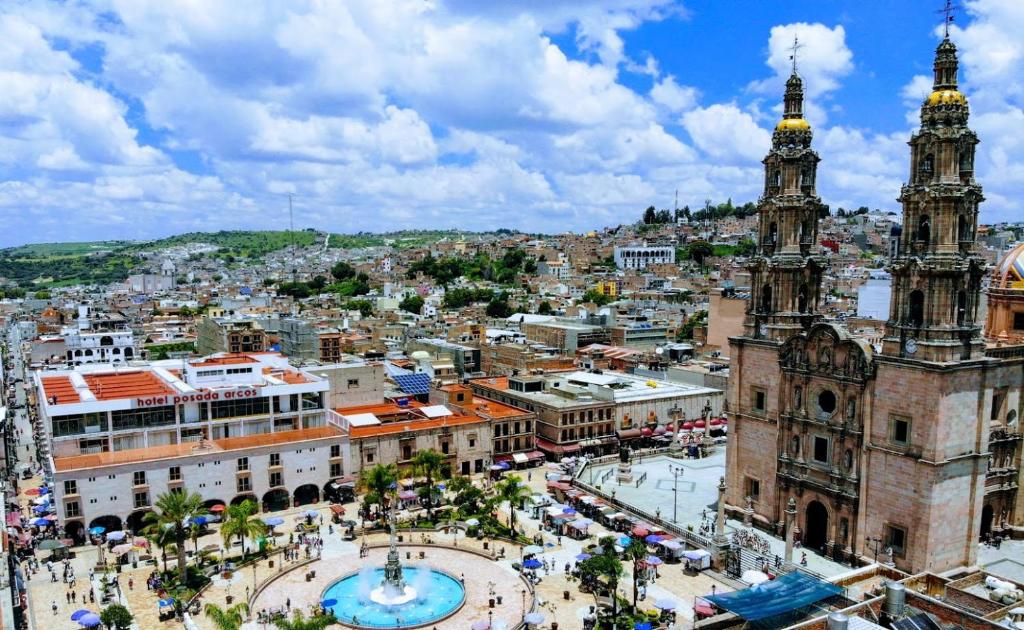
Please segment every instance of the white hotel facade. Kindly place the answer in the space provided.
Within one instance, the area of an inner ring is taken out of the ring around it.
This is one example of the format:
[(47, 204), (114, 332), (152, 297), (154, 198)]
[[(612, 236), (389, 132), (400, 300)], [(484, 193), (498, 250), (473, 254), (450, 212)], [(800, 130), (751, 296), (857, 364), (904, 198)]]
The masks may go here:
[(203, 359), (158, 361), (141, 366), (84, 365), (71, 370), (37, 372), (34, 376), (40, 415), (49, 437), (57, 513), (69, 537), (81, 538), (88, 528), (98, 525), (108, 530), (137, 529), (159, 494), (183, 488), (200, 494), (208, 507), (253, 499), (266, 511), (325, 500), (350, 471), (348, 438), (328, 416), (330, 382), (325, 378), (289, 365), (286, 358), (275, 353), (217, 354)]

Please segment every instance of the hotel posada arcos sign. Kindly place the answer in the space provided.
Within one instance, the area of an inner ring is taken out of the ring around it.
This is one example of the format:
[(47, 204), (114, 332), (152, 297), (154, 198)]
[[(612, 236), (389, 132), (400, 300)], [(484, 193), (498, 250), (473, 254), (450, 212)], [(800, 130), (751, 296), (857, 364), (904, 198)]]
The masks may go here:
[(203, 403), (256, 398), (260, 396), (259, 388), (253, 387), (244, 388), (217, 390), (200, 390), (193, 392), (138, 397), (134, 398), (134, 408), (142, 408), (190, 403)]

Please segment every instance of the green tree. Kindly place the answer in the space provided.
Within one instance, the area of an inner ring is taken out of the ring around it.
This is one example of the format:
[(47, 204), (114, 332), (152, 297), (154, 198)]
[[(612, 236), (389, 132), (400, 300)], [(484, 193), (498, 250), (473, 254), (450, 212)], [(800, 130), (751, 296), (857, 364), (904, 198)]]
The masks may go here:
[(736, 255), (746, 257), (753, 255), (756, 251), (756, 242), (750, 239), (744, 238), (739, 241), (735, 251)]
[(599, 541), (601, 551), (590, 558), (581, 562), (579, 566), (581, 578), (584, 582), (593, 584), (597, 586), (594, 591), (596, 598), (601, 590), (600, 586), (610, 594), (612, 602), (612, 620), (618, 616), (618, 598), (617, 591), (619, 582), (623, 573), (623, 567), (614, 550), (615, 539), (611, 536), (603, 538)]
[(461, 513), (466, 516), (471, 516), (479, 514), (486, 511), (487, 498), (483, 490), (473, 484), (470, 477), (458, 475), (452, 478), (448, 483), (448, 490), (455, 495), (452, 501), (453, 504), (459, 506)]
[(337, 281), (343, 281), (354, 277), (356, 274), (354, 267), (345, 261), (340, 261), (331, 267), (331, 274)]
[(589, 289), (584, 294), (582, 298), (582, 302), (585, 303), (591, 302), (600, 307), (606, 305), (612, 301), (612, 297), (607, 295), (596, 289)]
[(537, 314), (544, 315), (550, 315), (553, 311), (551, 304), (546, 300), (544, 300), (539, 303), (537, 310)]
[(179, 583), (185, 585), (187, 581), (187, 561), (184, 544), (188, 539), (187, 524), (195, 517), (206, 514), (202, 498), (197, 492), (169, 492), (159, 495), (154, 505), (154, 511), (146, 513), (144, 517), (144, 522), (171, 530), (176, 551)]
[(688, 257), (696, 262), (703, 268), (706, 258), (710, 257), (714, 252), (713, 246), (707, 240), (695, 240), (686, 247)]
[(392, 492), (397, 480), (397, 467), (393, 464), (386, 465), (382, 464), (378, 464), (362, 471), (360, 478), (360, 486), (366, 494), (364, 501), (368, 505), (376, 504), (380, 507), (380, 511), (383, 513), (389, 496)]
[(632, 570), (633, 594), (632, 602), (634, 611), (636, 611), (639, 587), (643, 576), (643, 571), (641, 564), (646, 558), (648, 554), (647, 547), (644, 541), (636, 538), (633, 538), (623, 551), (623, 558), (632, 562), (633, 569)]
[(327, 282), (327, 278), (322, 275), (316, 275), (309, 283), (310, 288), (315, 291), (320, 291), (326, 286)]
[(161, 523), (152, 523), (143, 528), (142, 532), (145, 537), (150, 543), (153, 550), (160, 549), (161, 557), (163, 568), (163, 572), (167, 574), (167, 549), (175, 544), (173, 528)]
[(356, 299), (352, 300), (348, 300), (344, 305), (345, 310), (358, 310), (362, 317), (368, 317), (372, 315), (374, 311), (374, 304), (370, 300), (362, 299)]
[(693, 339), (693, 332), (696, 327), (706, 323), (708, 314), (706, 310), (701, 310), (688, 317), (677, 333), (677, 340), (681, 341)]
[(274, 626), (280, 630), (322, 630), (334, 622), (328, 615), (313, 615), (307, 618), (300, 609), (293, 610), (291, 619), (275, 619)]
[(399, 304), (399, 309), (408, 312), (416, 314), (420, 314), (425, 301), (421, 296), (413, 294), (404, 298)]
[(653, 205), (646, 208), (643, 214), (642, 220), (644, 224), (648, 225), (656, 223), (657, 216), (655, 207)]
[(109, 630), (128, 630), (131, 626), (134, 620), (133, 616), (127, 608), (120, 604), (112, 604), (103, 609), (100, 615), (100, 620)]
[(428, 517), (433, 519), (434, 489), (434, 480), (440, 472), (442, 463), (444, 462), (444, 455), (431, 448), (428, 448), (417, 452), (413, 459), (413, 464), (418, 471), (425, 477), (426, 483), (424, 487), (427, 503)]
[(44, 300), (50, 299), (51, 295), (50, 291), (40, 290), (35, 293), (34, 295), (35, 299)]
[(242, 545), (242, 555), (244, 560), (246, 553), (244, 542), (246, 538), (252, 540), (265, 533), (267, 528), (266, 524), (254, 517), (258, 510), (258, 504), (250, 498), (238, 504), (229, 506), (224, 513), (224, 519), (220, 528), (220, 533), (226, 547), (230, 546), (231, 538), (237, 538)]
[(530, 489), (526, 486), (521, 484), (521, 477), (514, 475), (509, 475), (495, 485), (498, 500), (509, 502), (510, 522), (510, 528), (514, 538), (516, 530), (516, 510), (521, 507), (523, 500), (530, 495)]
[(243, 603), (239, 603), (227, 608), (222, 608), (215, 604), (206, 604), (204, 611), (205, 616), (210, 619), (216, 630), (239, 630), (245, 621), (249, 611), (247, 604)]
[(489, 302), (485, 312), (489, 317), (500, 318), (506, 318), (512, 315), (512, 309), (508, 302), (508, 294), (503, 291)]

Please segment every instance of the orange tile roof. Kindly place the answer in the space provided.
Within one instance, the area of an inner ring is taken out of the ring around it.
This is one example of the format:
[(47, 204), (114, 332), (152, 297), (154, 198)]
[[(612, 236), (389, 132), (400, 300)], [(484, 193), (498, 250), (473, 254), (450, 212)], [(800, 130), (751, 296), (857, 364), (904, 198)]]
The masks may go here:
[(349, 434), (352, 439), (358, 439), (434, 429), (444, 427), (450, 427), (461, 426), (485, 422), (485, 420), (477, 416), (463, 415), (455, 415), (431, 419), (420, 419), (409, 421), (398, 421), (375, 425), (359, 427), (353, 427), (349, 428)]
[(230, 354), (219, 357), (210, 357), (197, 362), (190, 364), (195, 367), (201, 367), (221, 365), (230, 365), (254, 363), (257, 361), (246, 354)]
[(45, 395), (48, 400), (53, 397), (57, 398), (57, 404), (67, 404), (80, 402), (80, 398), (68, 376), (54, 376), (41, 378)]
[(342, 436), (342, 431), (332, 426), (303, 429), (208, 441), (204, 443), (207, 448), (200, 450), (197, 442), (192, 442), (118, 451), (53, 458), (56, 472), (159, 460), (193, 455), (197, 454), (230, 451), (264, 446), (268, 446)]
[(146, 371), (136, 371), (134, 372), (118, 372), (94, 374), (84, 374), (83, 377), (91, 392), (96, 396), (97, 400), (113, 400), (146, 396), (169, 394), (174, 394), (175, 390), (152, 372)]
[(466, 408), (483, 415), (494, 418), (506, 418), (531, 414), (528, 411), (509, 405), (493, 401), (488, 401), (473, 402), (467, 405)]
[(499, 376), (497, 377), (486, 377), (473, 379), (472, 382), (488, 388), (500, 390), (505, 390), (509, 389), (508, 376)]

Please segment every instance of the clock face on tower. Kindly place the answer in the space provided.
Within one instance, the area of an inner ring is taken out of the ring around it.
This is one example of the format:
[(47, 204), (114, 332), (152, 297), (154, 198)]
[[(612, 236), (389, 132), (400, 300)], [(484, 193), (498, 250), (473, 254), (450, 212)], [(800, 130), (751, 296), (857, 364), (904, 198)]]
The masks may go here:
[(917, 343), (915, 339), (911, 338), (907, 339), (904, 345), (905, 350), (908, 355), (912, 355), (916, 353), (917, 349)]

